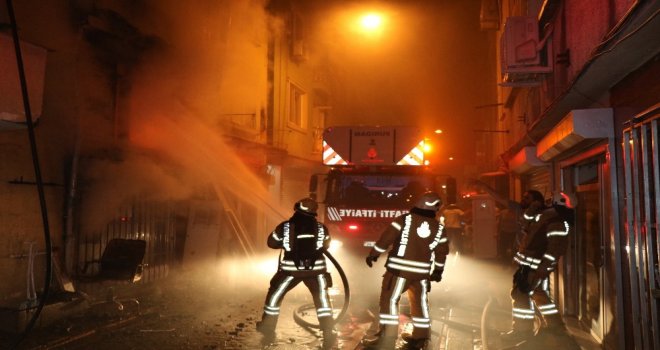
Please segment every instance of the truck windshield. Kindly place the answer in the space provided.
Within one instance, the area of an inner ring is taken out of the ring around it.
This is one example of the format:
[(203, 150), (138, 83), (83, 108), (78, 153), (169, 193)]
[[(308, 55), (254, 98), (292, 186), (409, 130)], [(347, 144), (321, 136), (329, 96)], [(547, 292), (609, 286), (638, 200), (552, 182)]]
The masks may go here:
[(340, 205), (374, 205), (379, 206), (384, 205), (389, 206), (408, 205), (414, 197), (426, 191), (434, 189), (432, 177), (421, 175), (414, 175), (350, 174), (337, 174), (329, 178), (328, 188), (326, 200), (327, 204)]

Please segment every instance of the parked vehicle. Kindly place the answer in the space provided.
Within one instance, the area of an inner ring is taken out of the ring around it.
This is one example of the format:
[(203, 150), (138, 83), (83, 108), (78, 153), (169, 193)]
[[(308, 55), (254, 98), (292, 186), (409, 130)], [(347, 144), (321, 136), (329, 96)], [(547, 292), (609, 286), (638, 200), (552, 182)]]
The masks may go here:
[(378, 126), (341, 126), (326, 128), (323, 137), (323, 164), (328, 166), (328, 173), (312, 175), (310, 182), (310, 195), (319, 201), (319, 219), (329, 227), (335, 240), (341, 241), (343, 246), (361, 255), (372, 246), (384, 229), (394, 218), (407, 212), (411, 208), (415, 196), (429, 190), (438, 191), (441, 187), (440, 176), (432, 173), (424, 156), (428, 145), (421, 132), (418, 128), (406, 126), (382, 127)]

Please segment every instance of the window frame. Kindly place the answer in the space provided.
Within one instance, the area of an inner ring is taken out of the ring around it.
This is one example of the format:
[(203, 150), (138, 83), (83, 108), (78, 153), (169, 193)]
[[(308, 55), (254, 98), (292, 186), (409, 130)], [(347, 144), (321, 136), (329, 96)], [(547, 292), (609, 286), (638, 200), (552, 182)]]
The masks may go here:
[[(309, 97), (307, 92), (298, 84), (290, 79), (289, 78), (287, 86), (287, 99), (286, 118), (287, 126), (295, 130), (306, 132), (308, 121), (308, 105)], [(294, 102), (294, 96), (299, 96), (299, 100)]]

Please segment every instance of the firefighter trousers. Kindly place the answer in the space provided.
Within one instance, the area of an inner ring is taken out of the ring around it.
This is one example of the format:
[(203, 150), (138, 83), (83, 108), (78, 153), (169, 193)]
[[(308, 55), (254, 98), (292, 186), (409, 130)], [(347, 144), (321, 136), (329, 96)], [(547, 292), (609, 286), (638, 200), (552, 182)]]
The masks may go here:
[(301, 282), (303, 282), (312, 295), (318, 318), (321, 330), (326, 333), (331, 331), (333, 323), (332, 312), (332, 308), (328, 293), (328, 288), (331, 287), (329, 277), (325, 272), (314, 276), (302, 277), (295, 277), (288, 273), (279, 270), (273, 277), (270, 282), (270, 286), (266, 296), (264, 310), (261, 323), (268, 329), (273, 330), (275, 329), (280, 312), (280, 306), (285, 295), (292, 289)]
[(431, 319), (429, 313), (428, 294), (430, 290), (430, 283), (428, 279), (416, 280), (403, 278), (388, 271), (383, 276), (380, 299), (380, 307), (379, 322), (381, 330), (385, 330), (389, 328), (398, 329), (399, 315), (399, 302), (403, 293), (407, 291), (410, 304), (412, 321), (413, 325), (412, 339), (425, 339), (429, 338), (430, 334)]
[(549, 287), (549, 278), (538, 279), (534, 278), (532, 271), (523, 269), (523, 271), (519, 270), (514, 278), (514, 285), (511, 291), (512, 305), (513, 329), (516, 331), (533, 331), (537, 311), (546, 327), (551, 328), (564, 326), (563, 320), (555, 303), (550, 294)]

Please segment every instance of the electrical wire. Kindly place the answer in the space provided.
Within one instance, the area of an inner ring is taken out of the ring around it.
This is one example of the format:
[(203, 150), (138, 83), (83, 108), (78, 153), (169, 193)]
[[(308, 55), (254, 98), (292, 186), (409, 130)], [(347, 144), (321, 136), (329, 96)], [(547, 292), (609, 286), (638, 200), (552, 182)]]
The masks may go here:
[(14, 44), (24, 108), (31, 150), (31, 154), (35, 173), (35, 181), (37, 186), (44, 234), (46, 259), (46, 272), (44, 278), (44, 290), (37, 307), (34, 313), (23, 331), (13, 343), (11, 348), (16, 348), (27, 336), (34, 326), (43, 308), (48, 297), (52, 272), (52, 246), (49, 228), (47, 210), (44, 189), (44, 184), (42, 179), (38, 156), (34, 126), (29, 101), (27, 84), (18, 34), (18, 28), (14, 11), (12, 0), (6, 0), (8, 14), (10, 22)]

